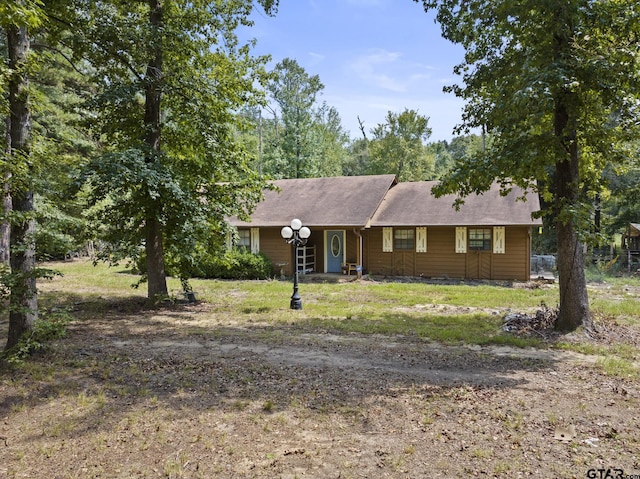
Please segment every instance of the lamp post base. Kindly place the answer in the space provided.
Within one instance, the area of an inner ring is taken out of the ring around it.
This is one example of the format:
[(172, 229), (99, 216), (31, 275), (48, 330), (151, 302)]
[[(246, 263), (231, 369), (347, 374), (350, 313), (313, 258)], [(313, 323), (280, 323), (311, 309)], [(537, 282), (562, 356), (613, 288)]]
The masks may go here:
[(291, 297), (290, 305), (290, 309), (299, 310), (303, 309), (302, 308), (302, 302), (300, 294), (299, 296), (297, 281), (297, 274), (295, 279), (296, 279), (294, 287), (294, 291)]
[(298, 243), (295, 243), (294, 253), (295, 255), (295, 267), (294, 276), (293, 293), (291, 297), (290, 309), (297, 310), (302, 310), (302, 302), (298, 287), (298, 260), (297, 262)]
[(301, 310), (302, 308), (302, 301), (300, 297), (296, 298), (292, 298), (290, 304), (290, 309), (297, 310)]

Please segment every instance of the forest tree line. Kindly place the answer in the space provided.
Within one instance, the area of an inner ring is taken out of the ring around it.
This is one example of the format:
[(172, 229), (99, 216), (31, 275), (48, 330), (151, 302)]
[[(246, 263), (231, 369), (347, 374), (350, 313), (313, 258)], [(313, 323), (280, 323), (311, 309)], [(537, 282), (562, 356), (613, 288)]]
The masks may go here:
[[(362, 129), (358, 132), (345, 131), (338, 110), (321, 100), (323, 86), (320, 78), (307, 72), (294, 59), (285, 59), (268, 73), (264, 102), (253, 106), (241, 105), (233, 114), (237, 117), (230, 140), (236, 143), (245, 152), (249, 170), (269, 179), (387, 174), (396, 174), (400, 181), (440, 180), (456, 163), (484, 151), (491, 144), (491, 134), (471, 134), (455, 136), (449, 141), (430, 141), (429, 117), (409, 108), (396, 112), (388, 111), (384, 122), (367, 129), (365, 119), (358, 118)], [(101, 224), (100, 204), (92, 200), (86, 179), (95, 163), (90, 159), (101, 158), (111, 147), (108, 135), (96, 135), (94, 119), (103, 114), (108, 105), (99, 106), (92, 96), (99, 88), (87, 73), (70, 63), (61, 53), (53, 52), (45, 56), (32, 80), (32, 86), (39, 103), (33, 114), (33, 129), (42, 163), (36, 176), (35, 211), (38, 227), (36, 231), (36, 251), (39, 260), (62, 259), (69, 255), (86, 254), (94, 243), (105, 244), (100, 234), (108, 225)], [(600, 224), (592, 226), (602, 234), (598, 244), (605, 245), (630, 222), (637, 222), (640, 217), (640, 145), (633, 148), (637, 156), (631, 167), (620, 173), (612, 168), (605, 170), (606, 181), (610, 186), (599, 198)], [(548, 234), (538, 246), (540, 253), (555, 253), (553, 236)], [(298, 84), (296, 91), (286, 90), (283, 85)], [(133, 180), (115, 175), (113, 180), (127, 182)], [(6, 59), (6, 42), (3, 49)]]

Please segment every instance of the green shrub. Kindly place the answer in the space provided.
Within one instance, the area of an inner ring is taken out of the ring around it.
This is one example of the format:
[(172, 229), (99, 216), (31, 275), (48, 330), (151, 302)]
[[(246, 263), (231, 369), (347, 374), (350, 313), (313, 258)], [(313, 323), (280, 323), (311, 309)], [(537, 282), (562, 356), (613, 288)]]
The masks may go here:
[(195, 267), (192, 276), (202, 278), (213, 278), (243, 280), (252, 279), (267, 279), (273, 276), (273, 266), (270, 260), (262, 253), (254, 254), (244, 250), (235, 250), (235, 249), (220, 255), (203, 256)]

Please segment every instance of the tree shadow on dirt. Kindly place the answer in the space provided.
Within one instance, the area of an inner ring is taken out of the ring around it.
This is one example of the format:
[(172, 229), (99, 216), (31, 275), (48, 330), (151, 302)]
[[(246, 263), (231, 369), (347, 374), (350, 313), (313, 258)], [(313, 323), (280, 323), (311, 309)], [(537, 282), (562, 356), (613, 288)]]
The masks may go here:
[[(100, 407), (85, 408), (74, 421), (74, 427), (64, 434), (77, 435), (98, 429), (108, 429), (121, 420), (126, 411), (159, 407), (171, 409), (179, 417), (210, 410), (222, 410), (231, 415), (250, 404), (264, 404), (264, 413), (295, 408), (327, 414), (338, 411), (358, 410), (373, 402), (392, 403), (396, 397), (410, 393), (413, 398), (424, 400), (462, 388), (486, 392), (527, 387), (529, 374), (554, 369), (554, 361), (513, 355), (496, 356), (481, 348), (475, 350), (462, 346), (446, 346), (413, 336), (390, 336), (375, 334), (342, 333), (295, 325), (244, 324), (240, 326), (185, 324), (199, 305), (166, 305), (160, 308), (149, 308), (138, 297), (75, 303), (79, 319), (70, 326), (68, 336), (52, 344), (47, 354), (30, 358), (28, 367), (5, 372), (0, 403), (0, 416), (9, 416), (12, 409), (32, 406), (48, 401), (73, 401), (80, 395), (102, 398)], [(19, 385), (12, 393), (7, 386), (7, 382)]]

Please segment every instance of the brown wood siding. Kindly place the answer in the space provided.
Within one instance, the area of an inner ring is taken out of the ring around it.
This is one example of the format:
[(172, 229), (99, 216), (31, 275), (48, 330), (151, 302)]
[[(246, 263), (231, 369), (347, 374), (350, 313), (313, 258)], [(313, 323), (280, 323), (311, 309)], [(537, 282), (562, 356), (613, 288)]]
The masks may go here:
[[(274, 273), (279, 274), (281, 270), (287, 275), (293, 274), (293, 247), (285, 242), (280, 233), (280, 229), (272, 228), (261, 228), (259, 233), (260, 237), (260, 251), (266, 255), (271, 261), (274, 266)], [(288, 263), (282, 267), (277, 265), (282, 263)]]
[[(261, 252), (271, 259), (277, 274), (282, 269), (287, 276), (293, 274), (293, 247), (285, 242), (280, 235), (280, 228), (260, 228), (260, 248)], [(313, 228), (307, 244), (316, 246), (316, 250), (315, 267), (314, 272), (325, 273), (325, 232), (328, 230), (345, 232), (346, 260), (356, 262), (358, 258), (359, 239), (352, 228), (338, 227), (331, 227), (329, 228)], [(277, 266), (278, 263), (289, 263), (283, 267)]]
[(462, 278), (466, 277), (466, 255), (455, 253), (455, 227), (427, 227), (427, 253), (416, 253), (417, 261), (416, 276), (433, 277), (441, 277)]
[(358, 238), (355, 234), (352, 229), (345, 229), (346, 254), (345, 261), (348, 262), (353, 262), (357, 263), (359, 261), (358, 252), (359, 245), (358, 244)]
[(427, 227), (427, 253), (419, 253), (406, 251), (382, 252), (382, 228), (373, 228), (366, 233), (365, 271), (373, 274), (480, 279), (525, 280), (529, 279), (530, 252), (529, 227), (505, 227), (505, 254), (494, 254), (490, 252), (469, 252), (465, 254), (455, 252), (455, 227)]
[[(274, 271), (278, 276), (281, 271), (288, 276), (292, 275), (294, 270), (294, 259), (293, 246), (285, 242), (280, 233), (281, 228), (260, 228), (260, 252), (266, 255), (271, 261), (274, 267)], [(314, 229), (307, 243), (308, 246), (316, 245), (315, 272), (324, 272), (323, 241), (323, 232)]]
[(387, 253), (382, 251), (382, 228), (375, 228), (367, 230), (366, 235), (367, 239), (366, 244), (366, 256), (367, 260), (365, 264), (365, 271), (371, 274), (380, 275), (391, 275), (393, 268), (393, 253)]
[(492, 260), (492, 279), (503, 280), (521, 280), (526, 281), (530, 279), (530, 227), (506, 227), (505, 232), (505, 254), (494, 254)]
[(466, 278), (471, 279), (492, 279), (492, 264), (493, 254), (489, 251), (468, 251), (466, 254)]
[(309, 244), (314, 244), (316, 247), (316, 267), (315, 272), (324, 273), (325, 271), (325, 257), (326, 253), (325, 248), (325, 229), (313, 228), (311, 236), (309, 240)]
[[(530, 276), (530, 227), (505, 227), (505, 254), (501, 254), (469, 252), (465, 254), (455, 253), (455, 227), (427, 227), (427, 253), (418, 253), (411, 251), (396, 251), (389, 253), (382, 252), (382, 228), (374, 228), (360, 232), (363, 236), (363, 267), (365, 272), (378, 275), (397, 275), (423, 277), (435, 277), (508, 280), (528, 280)], [(277, 274), (282, 269), (287, 276), (293, 274), (293, 247), (287, 244), (281, 237), (279, 228), (260, 228), (260, 250), (270, 258)], [(337, 230), (345, 229), (346, 247), (346, 260), (357, 261), (359, 240), (353, 230), (339, 227), (319, 229), (313, 228), (308, 244), (316, 246), (315, 272), (324, 272), (325, 252), (324, 238), (326, 229)], [(277, 266), (278, 263), (287, 263), (284, 267)]]

